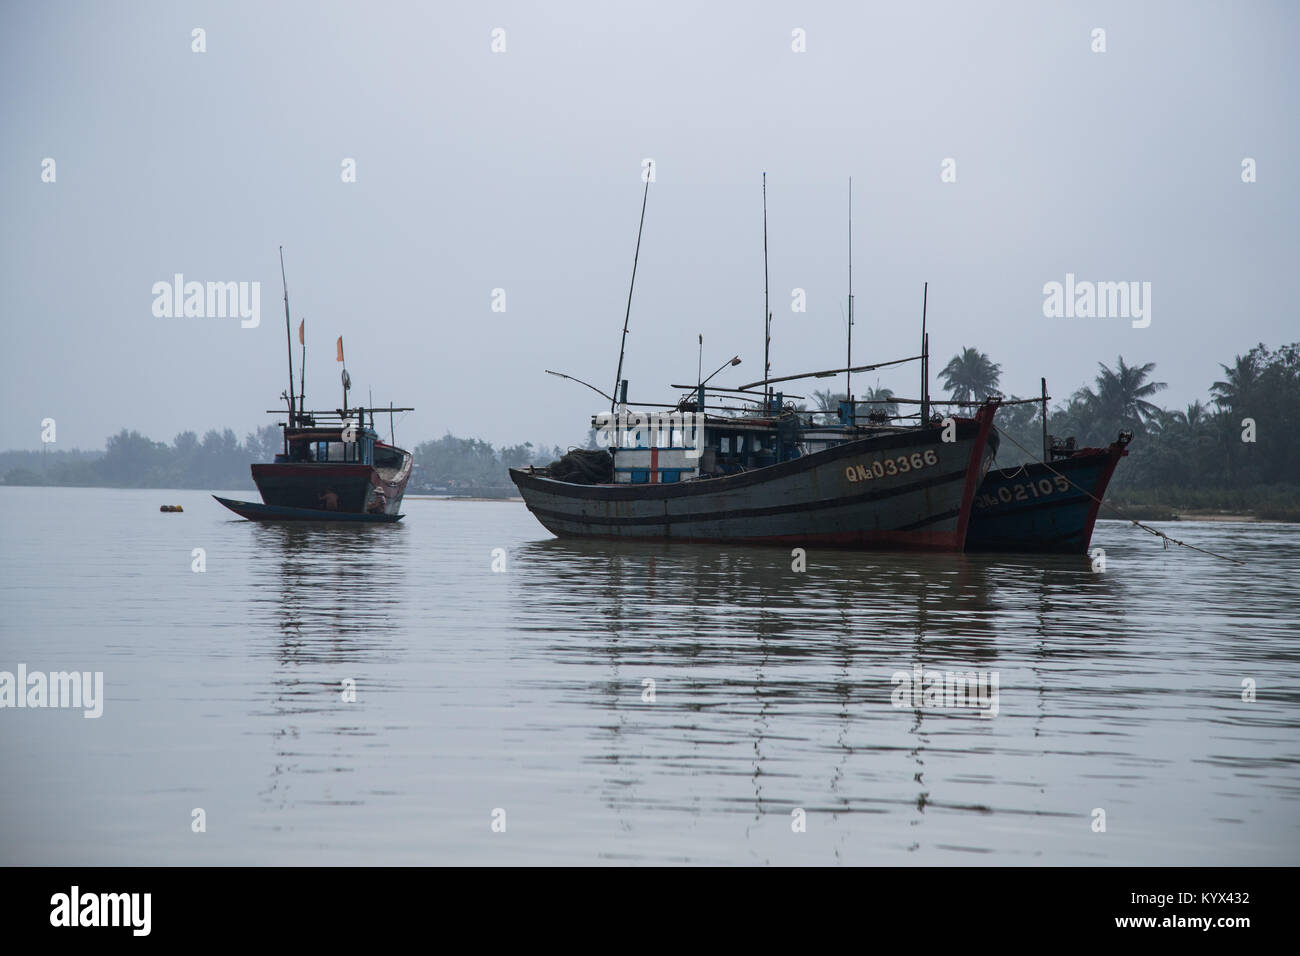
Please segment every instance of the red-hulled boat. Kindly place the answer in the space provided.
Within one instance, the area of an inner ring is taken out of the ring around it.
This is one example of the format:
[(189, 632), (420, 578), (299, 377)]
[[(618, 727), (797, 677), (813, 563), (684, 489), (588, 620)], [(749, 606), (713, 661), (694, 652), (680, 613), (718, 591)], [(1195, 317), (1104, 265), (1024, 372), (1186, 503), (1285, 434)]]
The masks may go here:
[(380, 440), (374, 428), (373, 409), (360, 408), (329, 413), (315, 412), (294, 414), (294, 425), (284, 424), (284, 451), (271, 463), (252, 464), (252, 475), (264, 502), (260, 504), (213, 497), (226, 507), (251, 521), (329, 520), (387, 522), (399, 521), (401, 501), (412, 470), (412, 453)]
[[(264, 501), (260, 504), (215, 497), (218, 502), (246, 519), (262, 521), (327, 521), (398, 522), (402, 497), (412, 471), (412, 454), (392, 443), (381, 442), (374, 426), (374, 408), (348, 408), (348, 392), (352, 384), (345, 366), (342, 371), (343, 407), (332, 411), (305, 411), (301, 377), (298, 394), (294, 395), (290, 322), (286, 281), (285, 296), (286, 331), (289, 347), (289, 390), (281, 394), (288, 406), (288, 421), (280, 424), (283, 431), (283, 451), (270, 462), (251, 465), (252, 476)], [(298, 329), (305, 369), (305, 320)], [(389, 406), (380, 410), (390, 413), (390, 440), (392, 413), (414, 410)], [(344, 362), (342, 337), (338, 339), (337, 360)]]

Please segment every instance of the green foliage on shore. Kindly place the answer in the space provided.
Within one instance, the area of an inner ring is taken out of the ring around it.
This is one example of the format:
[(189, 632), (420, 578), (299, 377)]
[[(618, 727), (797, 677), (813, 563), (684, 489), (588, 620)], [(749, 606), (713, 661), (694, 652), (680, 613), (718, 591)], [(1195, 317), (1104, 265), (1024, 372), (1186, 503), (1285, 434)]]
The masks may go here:
[(421, 492), (480, 495), (515, 494), (508, 476), (508, 468), (530, 465), (543, 465), (562, 456), (566, 451), (559, 447), (534, 446), (531, 442), (496, 449), (492, 444), (478, 439), (460, 438), (448, 433), (440, 439), (422, 442), (413, 449), (415, 472), (410, 486), (412, 491)]
[(230, 489), (253, 488), (249, 466), (254, 461), (269, 461), (281, 447), (280, 430), (274, 426), (263, 426), (239, 441), (232, 429), (210, 430), (201, 439), (192, 430), (178, 434), (171, 445), (154, 441), (133, 430), (124, 429), (108, 439), (103, 454), (77, 450), (47, 452), (13, 451), (0, 453), (0, 471), (4, 484), (148, 488), (152, 487)]
[(1175, 515), (1193, 519), (1198, 515), (1250, 515), (1260, 520), (1273, 521), (1300, 522), (1300, 483), (1283, 483), (1242, 488), (1189, 488), (1181, 486), (1171, 486), (1146, 489), (1134, 488), (1111, 490), (1105, 501), (1115, 505), (1119, 512), (1103, 507), (1099, 517), (1128, 517), (1139, 520), (1172, 519)]
[[(1122, 431), (1131, 431), (1135, 437), (1111, 484), (1107, 499), (1154, 511), (1219, 511), (1250, 514), (1270, 520), (1300, 520), (1300, 342), (1273, 349), (1261, 344), (1222, 367), (1223, 377), (1209, 386), (1207, 401), (1194, 401), (1184, 409), (1163, 409), (1152, 400), (1165, 384), (1154, 380), (1156, 364), (1130, 365), (1120, 356), (1113, 367), (1101, 363), (1094, 382), (1049, 409), (1048, 435), (1075, 438), (1079, 447), (1105, 447)], [(997, 424), (1007, 435), (998, 454), (999, 463), (1008, 464), (1042, 456), (1042, 406), (1029, 404), (1005, 408), (998, 413)]]

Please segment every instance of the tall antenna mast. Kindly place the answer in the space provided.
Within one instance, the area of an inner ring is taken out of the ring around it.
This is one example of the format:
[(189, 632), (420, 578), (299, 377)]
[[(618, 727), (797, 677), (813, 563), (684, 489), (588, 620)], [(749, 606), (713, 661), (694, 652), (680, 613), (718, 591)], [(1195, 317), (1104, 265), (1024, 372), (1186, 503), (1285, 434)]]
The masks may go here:
[(764, 385), (765, 404), (767, 400), (767, 381), (770, 375), (770, 331), (771, 317), (769, 297), (768, 258), (766, 200), (766, 174), (764, 171), (762, 179), (763, 211), (764, 263), (765, 293), (765, 335), (764, 358)]
[(1042, 424), (1043, 462), (1051, 462), (1048, 434), (1048, 398), (1045, 377), (1041, 380)]
[(852, 417), (853, 405), (851, 386), (852, 351), (853, 305), (852, 267), (853, 263), (852, 252), (852, 181), (850, 176), (849, 180), (848, 233), (848, 327), (846, 373), (846, 399), (849, 403), (850, 416)]
[(697, 360), (697, 392), (703, 380), (702, 377), (702, 332), (698, 335), (699, 341), (699, 348)]
[(923, 426), (928, 424), (930, 407), (929, 402), (929, 368), (928, 335), (926, 329), (926, 322), (928, 299), (928, 281), (926, 281), (923, 288), (923, 306), (921, 348), (921, 399), (922, 399), (920, 424)]
[(286, 338), (289, 368), (289, 388), (287, 394), (289, 409), (289, 427), (295, 427), (296, 421), (294, 395), (291, 338), (291, 324), (289, 306), (287, 295), (287, 280), (285, 273), (283, 254), (283, 246), (279, 247), (282, 272), (282, 281), (284, 292), (286, 327)]
[(628, 331), (628, 323), (630, 319), (630, 310), (641, 241), (650, 179), (646, 178), (643, 200), (631, 281), (620, 349), (620, 353), (615, 382), (611, 397), (611, 415), (614, 412), (620, 384), (624, 359), (626, 338)]

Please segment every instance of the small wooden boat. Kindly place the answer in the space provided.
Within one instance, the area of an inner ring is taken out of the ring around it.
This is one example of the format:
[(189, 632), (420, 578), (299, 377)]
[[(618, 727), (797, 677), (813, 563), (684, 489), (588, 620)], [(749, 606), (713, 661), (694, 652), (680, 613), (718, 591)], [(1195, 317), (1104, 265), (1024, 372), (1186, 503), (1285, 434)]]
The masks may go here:
[[(399, 507), (414, 464), (411, 453), (391, 443), (392, 413), (414, 410), (390, 405), (382, 410), (390, 414), (390, 444), (381, 441), (375, 428), (373, 408), (348, 408), (348, 394), (351, 384), (345, 365), (342, 371), (343, 407), (332, 411), (305, 411), (302, 378), (298, 394), (294, 393), (291, 338), (289, 342), (289, 390), (282, 394), (288, 405), (288, 421), (280, 423), (283, 434), (283, 451), (270, 462), (251, 465), (252, 476), (264, 502), (260, 504), (215, 497), (218, 502), (246, 519), (258, 521), (316, 521), (395, 522), (403, 518)], [(337, 360), (344, 362), (343, 339), (337, 339)], [(299, 330), (305, 368), (305, 321)], [(286, 282), (286, 337), (291, 336)]]
[[(264, 503), (234, 501), (213, 495), (218, 502), (246, 519), (261, 521), (397, 521), (405, 488), (413, 471), (411, 452), (379, 440), (373, 425), (373, 411), (363, 408), (332, 412), (293, 412), (293, 425), (283, 424), (284, 452), (275, 456), (274, 462), (253, 464), (250, 470)], [(356, 422), (365, 420), (366, 412), (370, 411), (370, 424), (358, 426)], [(338, 417), (338, 422), (321, 423), (328, 416)]]

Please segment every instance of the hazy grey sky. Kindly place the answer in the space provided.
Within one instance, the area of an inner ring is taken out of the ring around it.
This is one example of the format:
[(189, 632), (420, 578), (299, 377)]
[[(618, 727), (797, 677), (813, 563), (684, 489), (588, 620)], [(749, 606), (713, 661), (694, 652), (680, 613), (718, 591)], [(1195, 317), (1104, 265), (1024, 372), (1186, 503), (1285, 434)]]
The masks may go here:
[[(8, 0), (0, 13), (3, 374), (0, 448), (39, 448), (41, 419), (56, 418), (58, 447), (97, 447), (124, 425), (169, 442), (181, 430), (264, 425), (287, 379), (277, 246), (285, 246), (294, 323), (308, 318), (308, 405), (340, 403), (334, 337), (343, 334), (356, 396), (417, 406), (397, 432), (407, 444), (451, 431), (497, 441), (579, 442), (599, 398), (542, 372), (549, 367), (612, 387), (641, 199), (641, 160), (655, 159), (625, 366), (633, 400), (668, 400), (668, 383), (694, 380), (697, 331), (705, 334), (705, 374), (738, 352), (744, 363), (714, 380), (731, 386), (762, 377), (763, 293), (761, 174), (767, 172), (774, 375), (837, 366), (844, 357), (847, 178), (854, 180), (855, 362), (901, 357), (917, 350), (922, 283), (928, 279), (934, 368), (966, 344), (1002, 363), (1005, 391), (1033, 394), (1043, 374), (1057, 397), (1092, 379), (1099, 361), (1157, 362), (1166, 405), (1197, 399), (1235, 353), (1300, 338), (1297, 3), (461, 3), (69, 3)], [(189, 281), (261, 282), (261, 325), (245, 330), (237, 318), (156, 318), (152, 287), (179, 272)], [(1150, 327), (1119, 318), (1045, 318), (1043, 286), (1073, 273), (1081, 280), (1151, 282)], [(916, 371), (882, 372), (879, 383), (915, 396)], [(791, 312), (793, 288), (806, 289), (807, 313)], [(1245, 157), (1257, 161), (1257, 183), (1241, 182)], [(946, 158), (956, 160), (957, 182), (940, 181)], [(356, 183), (341, 181), (344, 159), (356, 160)], [(495, 288), (506, 290), (506, 312), (491, 311)], [(192, 52), (194, 28), (205, 30), (206, 53)], [(55, 159), (55, 182), (42, 182), (43, 159)], [(806, 30), (806, 52), (793, 52), (793, 30)], [(1093, 29), (1105, 29), (1105, 53), (1093, 52)], [(493, 53), (493, 29), (504, 29), (505, 52)]]

